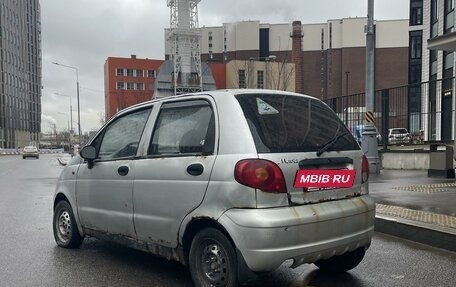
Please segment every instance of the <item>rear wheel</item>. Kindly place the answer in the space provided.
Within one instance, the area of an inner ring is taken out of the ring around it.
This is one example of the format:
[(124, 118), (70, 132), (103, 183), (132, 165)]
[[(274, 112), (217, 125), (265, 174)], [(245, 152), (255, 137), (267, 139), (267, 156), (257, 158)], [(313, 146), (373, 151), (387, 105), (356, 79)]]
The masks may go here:
[(223, 286), (238, 286), (238, 280), (236, 254), (234, 249), (231, 243), (223, 233), (216, 229), (212, 228), (206, 228), (196, 234), (192, 242), (189, 255), (189, 265), (192, 278), (196, 287)]
[(337, 273), (345, 272), (354, 268), (361, 262), (365, 254), (365, 248), (360, 248), (353, 251), (345, 253), (341, 255), (332, 257), (328, 259), (323, 259), (313, 263), (321, 269), (325, 271)]
[(59, 202), (56, 206), (54, 210), (53, 225), (53, 231), (55, 240), (57, 244), (62, 247), (69, 248), (75, 248), (79, 247), (82, 243), (84, 238), (80, 236), (76, 223), (72, 209), (69, 203), (63, 200)]

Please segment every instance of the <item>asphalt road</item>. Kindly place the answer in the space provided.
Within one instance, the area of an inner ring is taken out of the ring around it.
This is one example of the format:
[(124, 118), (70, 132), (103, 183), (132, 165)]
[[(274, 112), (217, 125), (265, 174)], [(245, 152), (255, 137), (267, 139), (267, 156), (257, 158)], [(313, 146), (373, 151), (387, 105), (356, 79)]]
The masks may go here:
[[(42, 155), (39, 160), (30, 159), (23, 160), (20, 156), (4, 156), (0, 158), (0, 286), (192, 286), (190, 276), (187, 268), (178, 263), (169, 261), (138, 251), (94, 239), (86, 240), (80, 249), (68, 250), (57, 247), (53, 238), (51, 225), (52, 215), (52, 201), (55, 184), (62, 168), (57, 161), (57, 155)], [(273, 273), (262, 276), (250, 286), (416, 286), (456, 286), (456, 254), (388, 236), (376, 233), (371, 247), (362, 263), (355, 269), (348, 273), (336, 276), (322, 273), (313, 265), (303, 265), (295, 269), (289, 269), (284, 265)]]

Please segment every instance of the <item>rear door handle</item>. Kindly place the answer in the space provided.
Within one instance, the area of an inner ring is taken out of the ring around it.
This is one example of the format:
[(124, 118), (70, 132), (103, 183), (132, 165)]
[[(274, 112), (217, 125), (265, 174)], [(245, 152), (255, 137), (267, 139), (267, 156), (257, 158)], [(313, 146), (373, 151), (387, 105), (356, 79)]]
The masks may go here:
[(187, 171), (190, 175), (197, 176), (202, 174), (204, 170), (204, 169), (203, 165), (199, 163), (194, 163), (196, 164), (192, 164), (187, 167)]
[(122, 176), (126, 176), (129, 172), (129, 167), (127, 166), (120, 166), (118, 169), (118, 174)]

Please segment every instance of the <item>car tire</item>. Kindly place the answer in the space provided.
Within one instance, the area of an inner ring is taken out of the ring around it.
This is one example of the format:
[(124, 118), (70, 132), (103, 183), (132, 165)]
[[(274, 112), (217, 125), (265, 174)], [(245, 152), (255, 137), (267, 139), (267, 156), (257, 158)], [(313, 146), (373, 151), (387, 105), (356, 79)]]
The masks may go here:
[(80, 236), (75, 219), (72, 209), (70, 205), (66, 200), (61, 200), (56, 206), (54, 210), (53, 223), (53, 231), (55, 240), (58, 246), (66, 248), (75, 248), (79, 247), (82, 243), (84, 238)]
[(24, 156), (21, 158), (26, 159), (26, 157)]
[(365, 253), (365, 248), (360, 248), (353, 251), (342, 254), (343, 255), (334, 256), (328, 259), (323, 259), (313, 263), (317, 266), (322, 270), (334, 273), (340, 273), (348, 271), (354, 268), (363, 260)]
[(235, 250), (231, 242), (223, 233), (216, 229), (212, 228), (206, 228), (197, 233), (191, 244), (189, 255), (189, 265), (191, 276), (196, 287), (223, 286), (229, 287), (238, 286), (237, 261)]

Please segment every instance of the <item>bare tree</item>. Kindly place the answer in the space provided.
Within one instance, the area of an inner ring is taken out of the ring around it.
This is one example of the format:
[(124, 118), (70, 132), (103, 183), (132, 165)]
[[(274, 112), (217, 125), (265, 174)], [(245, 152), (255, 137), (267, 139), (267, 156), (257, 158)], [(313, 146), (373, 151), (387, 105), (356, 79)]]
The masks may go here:
[[(290, 90), (295, 70), (293, 64), (288, 62), (286, 55), (283, 60), (279, 62), (268, 60), (264, 61), (264, 88), (269, 88), (279, 90)], [(257, 88), (257, 78), (254, 72), (261, 71), (255, 65), (255, 60), (243, 60), (245, 61), (236, 60), (232, 62), (233, 79), (232, 77), (232, 87), (241, 88)], [(243, 73), (244, 86), (242, 86), (242, 79), (239, 78), (240, 73)]]
[(288, 51), (283, 58), (283, 60), (279, 62), (274, 62), (277, 64), (273, 66), (278, 69), (269, 69), (269, 73), (271, 73), (268, 78), (271, 79), (271, 88), (278, 90), (288, 90), (290, 87), (291, 81), (293, 78), (295, 70), (293, 63), (288, 63), (287, 58), (288, 60)]
[(103, 112), (98, 112), (97, 114), (99, 122), (100, 125), (103, 126), (104, 126), (107, 120), (106, 121), (105, 113)]
[[(255, 78), (253, 74), (254, 70), (254, 61), (252, 60), (234, 60), (232, 62), (234, 74), (232, 85), (233, 87), (240, 88), (253, 88), (255, 83)], [(240, 87), (240, 81), (239, 74), (240, 76), (240, 71), (244, 71), (244, 82), (245, 86), (241, 87), (242, 85)]]

